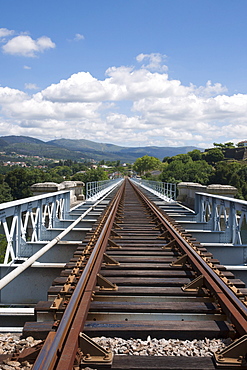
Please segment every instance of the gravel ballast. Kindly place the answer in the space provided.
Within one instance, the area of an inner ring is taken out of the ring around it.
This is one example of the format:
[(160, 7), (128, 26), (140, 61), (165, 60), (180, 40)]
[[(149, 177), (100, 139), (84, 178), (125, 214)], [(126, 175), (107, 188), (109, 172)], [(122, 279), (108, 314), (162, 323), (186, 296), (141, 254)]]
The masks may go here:
[(103, 347), (111, 349), (116, 355), (133, 355), (138, 356), (142, 355), (147, 356), (191, 356), (208, 357), (213, 355), (217, 350), (221, 350), (227, 345), (231, 343), (231, 339), (216, 339), (192, 340), (193, 341), (186, 340), (184, 341), (176, 339), (158, 339), (149, 337), (148, 335), (147, 340), (135, 339), (130, 339), (126, 340), (121, 338), (116, 338), (96, 337), (92, 339)]
[[(191, 356), (208, 357), (213, 355), (217, 350), (221, 350), (227, 345), (231, 343), (231, 339), (213, 339), (195, 340), (191, 341), (187, 340), (184, 341), (176, 339), (158, 339), (148, 336), (146, 340), (136, 339), (130, 339), (126, 340), (122, 338), (95, 337), (93, 340), (103, 347), (110, 349), (117, 355), (149, 356)], [(17, 350), (21, 351), (26, 348), (34, 346), (42, 341), (38, 340), (34, 340), (31, 336), (20, 340), (20, 334), (14, 334), (8, 333), (6, 334), (0, 334), (0, 354), (10, 354)], [(26, 361), (22, 363), (15, 361), (10, 361), (6, 360), (0, 367), (1, 370), (30, 370), (33, 366)]]
[[(41, 340), (36, 340), (32, 337), (28, 337), (24, 339), (20, 339), (21, 334), (11, 333), (8, 333), (4, 334), (0, 334), (0, 354), (11, 354), (17, 350), (21, 352), (22, 351), (26, 348), (32, 347), (41, 342)], [(21, 363), (18, 361), (10, 361), (6, 360), (3, 364), (0, 364), (0, 369), (3, 370), (29, 370), (33, 367), (32, 366), (29, 362), (26, 361)]]

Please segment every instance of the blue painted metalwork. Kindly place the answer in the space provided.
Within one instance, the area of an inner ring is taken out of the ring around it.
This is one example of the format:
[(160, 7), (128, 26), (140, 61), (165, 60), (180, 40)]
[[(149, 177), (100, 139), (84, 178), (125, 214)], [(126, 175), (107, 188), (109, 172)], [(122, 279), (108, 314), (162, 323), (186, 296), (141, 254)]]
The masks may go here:
[[(23, 260), (32, 253), (32, 248), (28, 242), (34, 243), (40, 241), (50, 241), (49, 235), (52, 235), (51, 230), (59, 225), (60, 221), (70, 218), (70, 191), (66, 190), (46, 194), (0, 204), (0, 234), (5, 235), (7, 242), (7, 246), (4, 260), (4, 264), (8, 264), (18, 260)], [(102, 197), (124, 179), (111, 180), (89, 183), (87, 185), (88, 192), (87, 196), (90, 201), (94, 201)]]
[(19, 258), (23, 255), (28, 241), (35, 242), (43, 240), (43, 233), (54, 226), (55, 221), (66, 217), (70, 209), (70, 191), (61, 191), (38, 196), (37, 196), (0, 204), (0, 233), (5, 235), (7, 241), (7, 245), (4, 262), (6, 264)]
[(196, 193), (195, 200), (196, 221), (206, 223), (206, 227), (204, 229), (215, 231), (222, 232), (221, 238), (220, 242), (229, 243), (236, 245), (240, 245), (247, 244), (247, 237), (246, 239), (244, 228), (247, 222), (247, 201), (205, 193)]

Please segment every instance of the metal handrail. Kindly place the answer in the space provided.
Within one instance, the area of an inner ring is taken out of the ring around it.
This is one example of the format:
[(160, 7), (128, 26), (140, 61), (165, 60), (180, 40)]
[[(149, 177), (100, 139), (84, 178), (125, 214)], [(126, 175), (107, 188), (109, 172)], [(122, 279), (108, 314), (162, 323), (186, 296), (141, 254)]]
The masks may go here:
[(174, 183), (169, 183), (157, 181), (147, 180), (136, 178), (132, 178), (131, 180), (135, 181), (143, 187), (146, 188), (152, 192), (156, 195), (167, 201), (175, 201), (176, 199), (176, 184)]
[(195, 211), (197, 215), (196, 218), (197, 222), (205, 223), (206, 227), (212, 231), (223, 231), (225, 235), (222, 235), (223, 241), (237, 245), (246, 245), (247, 241), (242, 234), (242, 229), (247, 219), (247, 201), (213, 194), (199, 192), (195, 194)]
[(94, 209), (102, 200), (102, 199), (97, 201), (94, 205), (90, 207), (80, 216), (56, 237), (39, 250), (20, 265), (10, 272), (0, 280), (0, 290), (10, 283), (13, 280), (24, 271), (40, 258), (43, 255), (65, 237), (70, 231)]
[(25, 246), (29, 237), (31, 242), (35, 242), (41, 240), (44, 230), (52, 228), (56, 220), (64, 218), (69, 213), (70, 207), (70, 191), (67, 190), (63, 191), (54, 192), (13, 201), (0, 204), (0, 229), (2, 234), (6, 236), (7, 245), (4, 262), (6, 265), (11, 257), (12, 262), (17, 258), (22, 258), (22, 250)]
[(86, 185), (86, 200), (94, 200), (109, 190), (109, 188), (113, 187), (121, 181), (124, 179), (115, 179), (99, 181), (87, 182)]

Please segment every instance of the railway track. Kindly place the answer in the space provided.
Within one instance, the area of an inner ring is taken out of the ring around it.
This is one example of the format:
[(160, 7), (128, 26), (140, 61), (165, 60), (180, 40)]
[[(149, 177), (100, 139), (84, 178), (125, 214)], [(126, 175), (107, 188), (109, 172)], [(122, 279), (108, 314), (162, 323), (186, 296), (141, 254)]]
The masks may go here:
[[(54, 280), (48, 292), (48, 300), (37, 304), (35, 310), (37, 322), (25, 323), (23, 335), (45, 339), (43, 346), (29, 351), (22, 358), (35, 358), (33, 370), (55, 369), (62, 370), (90, 368), (134, 369), (213, 369), (217, 367), (232, 368), (247, 368), (247, 308), (245, 298), (247, 291), (242, 282), (234, 278), (233, 274), (227, 271), (197, 241), (161, 210), (142, 192), (128, 180), (116, 191), (109, 205), (67, 264), (61, 275)], [(89, 338), (102, 336), (145, 339), (149, 337), (173, 339), (233, 338), (233, 343), (213, 358), (208, 357), (114, 356)]]

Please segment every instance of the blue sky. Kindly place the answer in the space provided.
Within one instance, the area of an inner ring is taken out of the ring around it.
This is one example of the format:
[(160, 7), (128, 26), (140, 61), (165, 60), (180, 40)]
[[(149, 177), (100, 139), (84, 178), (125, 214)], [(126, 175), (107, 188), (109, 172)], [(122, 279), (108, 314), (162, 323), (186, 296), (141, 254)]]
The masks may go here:
[(128, 146), (142, 146), (147, 145), (170, 146), (192, 145), (200, 147), (209, 147), (214, 142), (239, 141), (247, 139), (247, 21), (247, 0), (90, 0), (58, 0), (28, 1), (9, 0), (1, 4), (0, 22), (0, 135), (29, 135), (46, 141), (56, 138), (79, 138)]

